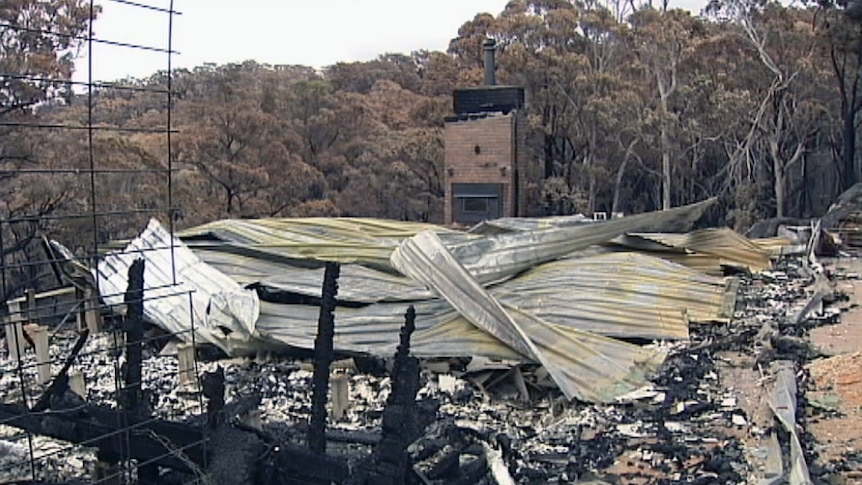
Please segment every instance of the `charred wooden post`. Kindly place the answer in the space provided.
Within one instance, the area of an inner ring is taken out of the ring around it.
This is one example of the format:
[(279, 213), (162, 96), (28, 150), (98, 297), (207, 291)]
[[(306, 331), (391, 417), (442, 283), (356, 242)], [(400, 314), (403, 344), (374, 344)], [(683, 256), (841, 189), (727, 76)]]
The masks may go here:
[(38, 316), (36, 310), (36, 294), (35, 289), (31, 288), (25, 289), (25, 297), (27, 305), (26, 316), (26, 320), (28, 324), (34, 324), (38, 323)]
[(340, 271), (339, 263), (328, 262), (325, 269), (321, 303), (319, 315), (317, 335), (315, 340), (311, 419), (308, 431), (308, 446), (310, 451), (319, 454), (324, 454), (326, 447), (325, 429), (327, 416), (326, 407), (329, 384), (330, 365), (334, 359), (334, 315), (338, 286), (337, 282)]
[[(142, 345), (144, 337), (143, 325), (144, 303), (144, 281), (145, 261), (137, 258), (128, 269), (128, 285), (124, 297), (124, 302), (126, 306), (126, 316), (124, 320), (126, 362), (123, 370), (124, 390), (118, 395), (122, 396), (122, 406), (133, 415), (142, 414), (140, 409), (142, 400)], [(159, 472), (157, 466), (149, 464), (138, 467), (138, 481), (142, 484), (157, 484), (159, 480)]]
[(392, 389), (382, 419), (382, 438), (375, 449), (374, 466), (366, 483), (400, 485), (405, 483), (409, 467), (407, 448), (411, 442), (415, 440), (419, 432), (417, 424), (416, 395), (419, 389), (419, 360), (409, 355), (410, 337), (415, 328), (415, 309), (410, 305), (405, 316), (405, 323), (400, 332), (400, 343), (396, 352), (392, 378)]
[(142, 356), (144, 297), (144, 272), (145, 264), (143, 259), (138, 259), (133, 262), (128, 271), (128, 286), (124, 298), (127, 312), (124, 327), (126, 334), (126, 365), (124, 371), (124, 382), (123, 403), (126, 410), (133, 412), (137, 411), (141, 402)]
[(213, 372), (209, 372), (205, 373), (201, 381), (202, 391), (203, 396), (207, 399), (207, 422), (210, 427), (214, 428), (220, 424), (220, 420), (219, 415), (225, 404), (224, 393), (225, 395), (225, 378), (224, 369), (220, 366)]

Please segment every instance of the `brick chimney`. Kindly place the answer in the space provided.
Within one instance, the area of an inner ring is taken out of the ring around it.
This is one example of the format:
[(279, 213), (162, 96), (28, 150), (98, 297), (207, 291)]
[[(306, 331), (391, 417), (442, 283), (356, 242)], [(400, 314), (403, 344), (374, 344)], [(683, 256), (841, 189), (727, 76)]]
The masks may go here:
[(457, 89), (453, 94), (453, 107), (455, 115), (446, 118), (444, 137), (445, 141), (444, 172), (445, 201), (444, 206), (446, 224), (472, 225), (483, 220), (527, 215), (526, 198), (527, 175), (526, 118), (523, 111), (525, 103), (523, 87), (497, 85), (496, 72), (496, 41), (487, 38), (483, 43), (484, 63), (484, 85)]

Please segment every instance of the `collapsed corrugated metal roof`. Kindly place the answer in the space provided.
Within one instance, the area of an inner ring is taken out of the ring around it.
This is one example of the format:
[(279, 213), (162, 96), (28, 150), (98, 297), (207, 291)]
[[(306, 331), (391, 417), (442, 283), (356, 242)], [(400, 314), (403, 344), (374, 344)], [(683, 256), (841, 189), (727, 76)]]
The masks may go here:
[[(687, 339), (689, 320), (723, 321), (731, 314), (736, 291), (733, 281), (705, 276), (682, 266), (642, 254), (588, 250), (624, 234), (698, 218), (710, 202), (599, 223), (583, 224), (557, 219), (551, 224), (536, 222), (522, 227), (548, 227), (487, 236), (457, 232), (431, 225), (362, 219), (221, 220), (181, 233), (184, 244), (169, 237), (155, 221), (123, 252), (111, 254), (99, 268), (102, 292), (118, 293), (126, 284), (124, 269), (138, 256), (148, 260), (173, 246), (178, 267), (196, 270), (177, 270), (176, 280), (194, 290), (193, 312), (149, 311), (146, 317), (176, 332), (194, 316), (199, 340), (216, 344), (228, 353), (245, 351), (261, 342), (307, 348), (313, 347), (322, 273), (320, 262), (334, 260), (345, 264), (340, 279), (339, 301), (346, 304), (336, 309), (336, 350), (388, 355), (395, 349), (406, 301), (417, 309), (417, 330), (411, 347), (418, 356), (473, 356), (541, 362), (567, 396), (593, 401), (608, 401), (643, 384), (647, 375), (664, 359), (662, 354), (611, 338)], [(148, 289), (171, 284), (174, 276), (158, 271), (145, 275)], [(244, 314), (210, 315), (214, 301), (224, 307)], [(247, 300), (244, 287), (255, 288), (265, 301)], [(171, 264), (154, 260), (147, 268), (169, 268)], [(149, 250), (136, 252), (139, 245)]]
[(571, 226), (581, 224), (588, 224), (597, 222), (581, 214), (569, 216), (557, 216), (538, 218), (501, 218), (482, 222), (474, 226), (467, 231), (472, 234), (487, 235), (505, 234), (506, 233), (548, 229)]
[(787, 237), (781, 236), (776, 237), (753, 239), (750, 241), (762, 250), (768, 252), (772, 258), (777, 258), (786, 255), (793, 255), (804, 254), (807, 248), (805, 244), (799, 244)]
[(400, 242), (425, 230), (432, 230), (443, 240), (456, 259), (481, 283), (507, 278), (537, 264), (560, 258), (572, 252), (605, 242), (626, 233), (678, 224), (682, 221), (696, 221), (715, 200), (710, 199), (699, 203), (663, 211), (641, 214), (605, 222), (490, 236), (473, 235), (432, 225), (406, 222), (342, 218), (231, 220), (218, 221), (181, 232), (179, 236), (194, 249), (218, 250), (271, 261), (306, 267), (328, 261), (357, 264), (392, 271), (389, 258)]
[(608, 250), (621, 251), (637, 251), (643, 254), (647, 254), (688, 267), (699, 272), (711, 275), (724, 275), (724, 269), (718, 256), (704, 253), (695, 253), (686, 249), (672, 246), (638, 235), (627, 234), (614, 239), (607, 246)]
[[(548, 263), (513, 279), (489, 288), (489, 293), (506, 308), (517, 308), (559, 328), (625, 338), (676, 339), (688, 337), (688, 320), (724, 321), (733, 309), (736, 292), (735, 280), (708, 277), (683, 267), (645, 255), (620, 253), (599, 255)], [(415, 354), (424, 357), (480, 356), (503, 359), (524, 358), (496, 339), (472, 326), (442, 299), (431, 299), (413, 303), (417, 312), (417, 330), (410, 348)], [(382, 302), (357, 308), (342, 306), (336, 310), (337, 330), (334, 344), (339, 350), (384, 355), (391, 353), (396, 346), (398, 330), (403, 321), (404, 303)], [(257, 327), (260, 335), (294, 347), (309, 348), (313, 346), (316, 329), (317, 308), (311, 305), (270, 303), (263, 301)], [(287, 292), (319, 299), (322, 270), (301, 269), (304, 283), (286, 286)], [(343, 289), (348, 281), (363, 286), (368, 293), (375, 293), (373, 282), (355, 280), (340, 280)], [(348, 274), (353, 265), (343, 266)]]
[[(747, 239), (728, 228), (711, 228), (685, 233), (639, 233), (629, 231), (607, 241), (612, 249), (637, 250), (679, 263), (709, 274), (721, 274), (724, 266), (740, 267), (754, 271), (761, 271), (771, 268), (771, 256), (783, 254), (781, 241), (764, 241), (759, 244)], [(572, 216), (530, 219), (502, 219), (485, 222), (470, 230), (472, 234), (497, 235), (548, 229), (558, 229), (592, 225), (596, 222), (579, 215)]]
[[(608, 253), (561, 260), (541, 265), (514, 278), (490, 287), (490, 292), (503, 303), (520, 308), (544, 319), (567, 326), (608, 336), (653, 339), (687, 339), (689, 321), (726, 321), (732, 311), (735, 288), (732, 280), (710, 277), (689, 269), (657, 258), (635, 253)], [(323, 270), (265, 264), (226, 253), (198, 251), (202, 259), (241, 283), (259, 285), (266, 293), (320, 298)], [(339, 301), (354, 303), (378, 303), (380, 313), (388, 311), (398, 319), (403, 312), (403, 304), (385, 306), (385, 302), (429, 300), (435, 298), (435, 294), (413, 280), (355, 265), (344, 265), (341, 271)]]

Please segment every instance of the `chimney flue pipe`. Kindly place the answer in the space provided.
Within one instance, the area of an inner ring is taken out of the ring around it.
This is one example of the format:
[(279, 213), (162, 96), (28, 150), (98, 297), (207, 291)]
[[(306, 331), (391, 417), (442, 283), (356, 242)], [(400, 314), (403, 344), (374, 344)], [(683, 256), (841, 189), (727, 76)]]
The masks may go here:
[(484, 55), (484, 60), (485, 86), (492, 86), (496, 85), (496, 62), (495, 58), (496, 48), (496, 43), (494, 39), (487, 39), (483, 41)]

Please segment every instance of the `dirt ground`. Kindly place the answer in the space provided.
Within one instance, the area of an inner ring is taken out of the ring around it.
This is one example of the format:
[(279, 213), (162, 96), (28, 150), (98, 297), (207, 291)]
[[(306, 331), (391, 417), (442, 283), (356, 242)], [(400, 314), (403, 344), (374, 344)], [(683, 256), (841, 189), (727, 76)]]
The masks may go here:
[(808, 404), (806, 428), (813, 436), (818, 457), (816, 465), (835, 469), (833, 483), (853, 484), (862, 482), (862, 388), (862, 305), (862, 281), (858, 275), (862, 274), (862, 259), (850, 258), (830, 262), (829, 267), (836, 269), (835, 292), (842, 292), (849, 296), (849, 301), (840, 304), (844, 310), (837, 324), (819, 327), (810, 331), (811, 344), (825, 356), (811, 361), (807, 367), (810, 375), (806, 396)]

